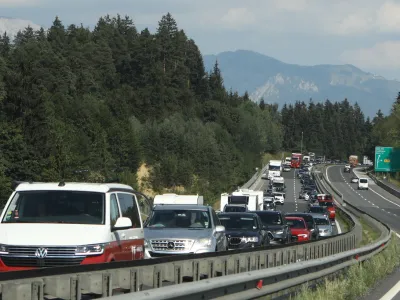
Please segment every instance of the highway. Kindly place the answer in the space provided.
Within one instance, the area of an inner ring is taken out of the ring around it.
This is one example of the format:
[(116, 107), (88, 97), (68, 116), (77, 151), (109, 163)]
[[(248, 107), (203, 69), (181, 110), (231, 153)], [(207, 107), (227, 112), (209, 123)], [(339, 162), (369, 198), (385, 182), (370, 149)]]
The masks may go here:
[[(343, 195), (345, 200), (374, 217), (389, 225), (399, 236), (400, 230), (400, 224), (399, 220), (400, 212), (400, 199), (392, 195), (376, 185), (374, 181), (367, 176), (360, 168), (356, 168), (353, 173), (360, 177), (364, 177), (368, 178), (369, 190), (363, 190), (359, 191), (357, 188), (357, 183), (351, 183), (352, 174), (343, 172), (343, 166), (329, 166), (326, 171), (327, 178)], [(400, 268), (383, 281), (367, 296), (361, 299), (366, 300), (400, 300)]]
[[(276, 209), (286, 213), (295, 212), (303, 212), (307, 210), (308, 202), (303, 199), (298, 199), (298, 196), (301, 189), (301, 184), (299, 179), (295, 175), (295, 170), (293, 169), (289, 172), (283, 172), (283, 177), (284, 177), (287, 190), (286, 191), (286, 195), (285, 204), (282, 206), (278, 205)], [(264, 180), (260, 177), (255, 183), (253, 187), (254, 190), (265, 190), (267, 187), (269, 182), (268, 180)], [(338, 224), (336, 223), (337, 226), (334, 226), (333, 231), (334, 235), (338, 233)]]

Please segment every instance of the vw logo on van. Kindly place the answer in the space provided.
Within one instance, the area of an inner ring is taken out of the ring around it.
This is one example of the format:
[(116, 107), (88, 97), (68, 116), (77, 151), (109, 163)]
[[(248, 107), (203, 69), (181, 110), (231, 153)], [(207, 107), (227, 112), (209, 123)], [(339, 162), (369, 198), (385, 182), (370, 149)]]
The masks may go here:
[(45, 248), (38, 248), (35, 252), (35, 256), (38, 258), (45, 258), (47, 255), (47, 249)]

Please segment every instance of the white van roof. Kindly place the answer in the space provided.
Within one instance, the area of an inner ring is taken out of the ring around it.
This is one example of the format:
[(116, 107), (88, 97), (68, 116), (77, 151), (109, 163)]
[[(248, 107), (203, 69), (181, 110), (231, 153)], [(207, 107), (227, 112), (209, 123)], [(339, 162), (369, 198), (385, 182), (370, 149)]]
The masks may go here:
[(156, 195), (153, 203), (154, 205), (159, 204), (181, 204), (186, 205), (190, 204), (197, 205), (204, 205), (204, 201), (203, 196), (195, 195), (179, 195), (171, 193), (172, 194), (168, 194)]
[(21, 182), (15, 189), (15, 191), (74, 191), (93, 192), (97, 192), (106, 193), (112, 191), (125, 191), (132, 192), (134, 191), (132, 187), (128, 185), (115, 183), (95, 183), (57, 182), (46, 182), (48, 183), (40, 182)]

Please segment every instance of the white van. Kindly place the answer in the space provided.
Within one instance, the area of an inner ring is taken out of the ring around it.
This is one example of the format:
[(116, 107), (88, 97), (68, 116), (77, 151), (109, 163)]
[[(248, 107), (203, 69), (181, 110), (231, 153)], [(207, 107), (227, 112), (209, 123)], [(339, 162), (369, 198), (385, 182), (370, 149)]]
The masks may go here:
[(359, 190), (364, 189), (369, 190), (368, 185), (368, 179), (366, 178), (359, 178), (358, 183), (358, 188)]
[(52, 267), (104, 263), (114, 261), (135, 260), (144, 258), (144, 231), (137, 197), (132, 187), (123, 184), (83, 183), (61, 183), (20, 183), (10, 197), (1, 215), (0, 232), (0, 272), (20, 270), (44, 267)]

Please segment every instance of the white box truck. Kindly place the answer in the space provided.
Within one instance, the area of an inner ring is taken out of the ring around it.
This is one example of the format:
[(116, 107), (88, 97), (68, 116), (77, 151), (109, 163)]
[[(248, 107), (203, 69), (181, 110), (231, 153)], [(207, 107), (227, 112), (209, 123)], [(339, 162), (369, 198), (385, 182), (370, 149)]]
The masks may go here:
[(268, 178), (270, 181), (273, 177), (277, 177), (281, 176), (282, 168), (282, 161), (280, 160), (270, 160), (268, 166)]

